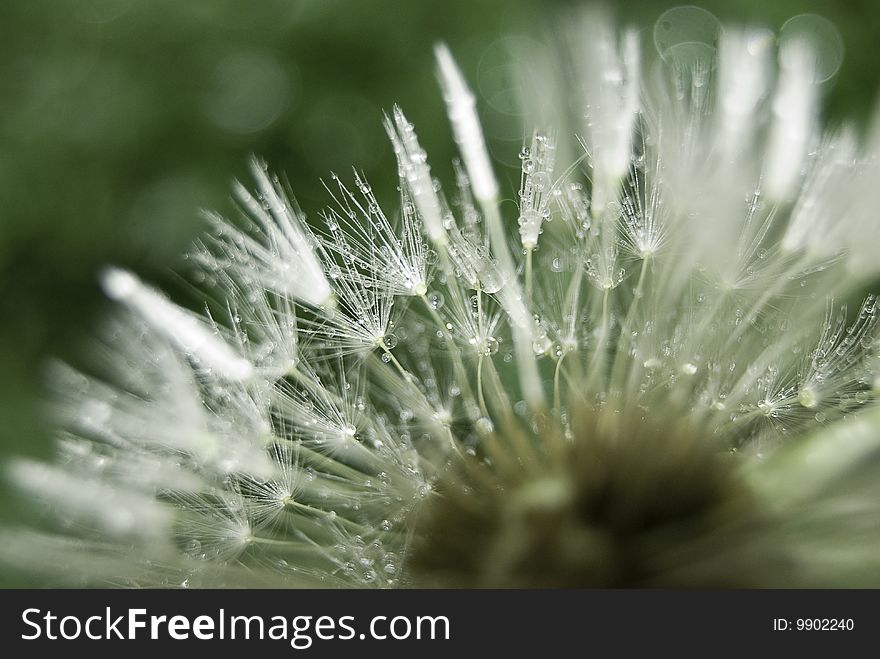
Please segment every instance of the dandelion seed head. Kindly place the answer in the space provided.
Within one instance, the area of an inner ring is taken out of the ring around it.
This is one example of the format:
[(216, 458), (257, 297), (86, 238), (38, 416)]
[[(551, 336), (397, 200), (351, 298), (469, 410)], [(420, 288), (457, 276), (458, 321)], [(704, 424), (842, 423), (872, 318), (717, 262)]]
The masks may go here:
[[(854, 306), (850, 301), (875, 284), (880, 128), (861, 139), (851, 127), (822, 132), (820, 83), (834, 73), (838, 49), (809, 41), (825, 23), (790, 24), (777, 47), (766, 29), (720, 25), (710, 13), (689, 6), (664, 13), (653, 31), (658, 58), (641, 52), (634, 30), (617, 31), (603, 13), (571, 21), (569, 76), (558, 81), (544, 54), (534, 61), (544, 94), (539, 125), (527, 126), (517, 172), (496, 176), (478, 117), (478, 99), (446, 45), (436, 47), (440, 89), (461, 161), (453, 163), (453, 185), (443, 186), (403, 111), (394, 105), (383, 123), (397, 160), (395, 199), (376, 192), (361, 171), (326, 178), (327, 205), (305, 215), (286, 184), (255, 158), (250, 183), (233, 185), (241, 217), (208, 216), (210, 226), (187, 260), (188, 273), (205, 294), (204, 313), (194, 313), (119, 267), (102, 271), (100, 285), (119, 308), (94, 343), (94, 365), (83, 372), (57, 363), (48, 369), (59, 448), (56, 463), (14, 462), (7, 475), (29, 498), (52, 510), (59, 524), (49, 532), (3, 530), (0, 559), (48, 574), (56, 566), (74, 566), (84, 584), (189, 586), (257, 585), (391, 587), (405, 585), (518, 586), (653, 586), (850, 585), (878, 572), (876, 484), (842, 477), (876, 452), (880, 356), (874, 295)], [(853, 537), (856, 547), (847, 560), (829, 560), (828, 539)], [(549, 107), (574, 109), (577, 134), (548, 122)], [(857, 502), (840, 512), (833, 501)]]

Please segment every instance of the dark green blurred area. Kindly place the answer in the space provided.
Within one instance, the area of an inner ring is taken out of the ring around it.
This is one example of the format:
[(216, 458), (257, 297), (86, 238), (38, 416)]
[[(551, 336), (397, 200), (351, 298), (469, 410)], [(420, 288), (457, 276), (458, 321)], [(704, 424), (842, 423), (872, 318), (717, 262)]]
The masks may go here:
[[(550, 38), (573, 3), (530, 0), (448, 0), (444, 2), (307, 0), (4, 0), (0, 5), (0, 431), (0, 457), (16, 454), (47, 456), (52, 452), (39, 411), (41, 365), (50, 354), (72, 360), (105, 309), (94, 275), (106, 263), (121, 264), (160, 284), (173, 282), (171, 270), (199, 227), (199, 208), (230, 210), (227, 191), (232, 177), (245, 177), (247, 155), (255, 151), (287, 174), (303, 208), (315, 214), (326, 201), (318, 178), (356, 165), (392, 203), (395, 168), (381, 124), (382, 112), (398, 101), (415, 124), (436, 171), (446, 179), (454, 153), (434, 72), (432, 43), (446, 39), (482, 98), (491, 91), (479, 79), (498, 59), (506, 34)], [(846, 58), (828, 99), (829, 117), (867, 118), (877, 89), (880, 4), (873, 0), (814, 2), (787, 0), (714, 0), (700, 4), (726, 22), (757, 23), (776, 29), (791, 15), (815, 11), (836, 23), (846, 43)], [(492, 148), (501, 161), (519, 149), (523, 129), (497, 130), (506, 120), (491, 108), (484, 110)], [(644, 0), (612, 4), (624, 21), (649, 30), (660, 13), (675, 3)], [(7, 493), (0, 499), (0, 520), (15, 519), (19, 507)]]

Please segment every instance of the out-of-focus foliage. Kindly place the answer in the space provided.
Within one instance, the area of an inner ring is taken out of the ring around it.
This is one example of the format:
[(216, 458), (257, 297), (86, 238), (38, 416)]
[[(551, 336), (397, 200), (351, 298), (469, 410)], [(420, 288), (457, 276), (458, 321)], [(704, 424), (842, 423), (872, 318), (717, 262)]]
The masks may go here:
[[(229, 179), (243, 175), (247, 153), (259, 152), (277, 169), (285, 171), (305, 211), (315, 213), (326, 200), (318, 178), (353, 165), (387, 183), (394, 164), (381, 124), (382, 111), (401, 102), (434, 163), (444, 166), (454, 156), (434, 73), (432, 43), (446, 39), (478, 92), (492, 150), (502, 163), (517, 154), (524, 132), (507, 99), (510, 71), (502, 68), (510, 38), (550, 39), (561, 24), (560, 12), (580, 3), (531, 0), (449, 0), (445, 2), (282, 0), (183, 2), (177, 0), (6, 0), (0, 4), (0, 382), (0, 453), (46, 454), (50, 450), (39, 414), (40, 365), (49, 354), (71, 357), (102, 306), (94, 275), (108, 261), (133, 268), (148, 280), (169, 282), (168, 270), (198, 227), (201, 206), (227, 211)], [(761, 23), (776, 29), (791, 15), (815, 11), (834, 21), (844, 37), (847, 58), (830, 92), (829, 110), (834, 117), (865, 116), (873, 101), (878, 73), (875, 57), (880, 6), (871, 0), (841, 2), (709, 0), (701, 4), (727, 22)], [(624, 20), (649, 30), (657, 16), (674, 2), (622, 0), (614, 5)], [(516, 184), (501, 173), (502, 184), (512, 193)], [(13, 514), (8, 505), (0, 505), (0, 519)]]

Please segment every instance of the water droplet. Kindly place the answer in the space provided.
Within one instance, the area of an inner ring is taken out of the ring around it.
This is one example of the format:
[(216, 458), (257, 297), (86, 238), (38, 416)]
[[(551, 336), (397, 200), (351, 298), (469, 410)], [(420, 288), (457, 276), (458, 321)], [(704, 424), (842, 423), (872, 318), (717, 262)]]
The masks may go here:
[(445, 299), (442, 293), (433, 291), (428, 294), (428, 303), (432, 309), (437, 310), (443, 307)]
[(542, 335), (535, 338), (532, 345), (534, 353), (537, 355), (541, 355), (546, 353), (552, 348), (552, 342), (546, 335)]
[(398, 339), (396, 335), (390, 333), (383, 336), (383, 346), (387, 349), (391, 349), (395, 348), (398, 344)]
[(800, 405), (808, 409), (812, 409), (818, 406), (820, 401), (820, 396), (814, 387), (807, 385), (801, 389), (798, 395), (798, 400)]
[(493, 355), (497, 353), (499, 349), (499, 342), (495, 337), (489, 336), (483, 340), (481, 347), (481, 351), (483, 355), (489, 356)]
[(547, 172), (541, 171), (533, 173), (529, 179), (530, 183), (536, 192), (543, 192), (549, 189), (552, 183), (550, 176)]
[(526, 208), (522, 212), (518, 220), (519, 226), (524, 230), (529, 230), (536, 231), (540, 226), (541, 218), (538, 212), (534, 209)]
[(484, 417), (480, 417), (475, 423), (475, 427), (480, 434), (487, 434), (491, 433), (494, 429), (494, 425), (490, 418)]

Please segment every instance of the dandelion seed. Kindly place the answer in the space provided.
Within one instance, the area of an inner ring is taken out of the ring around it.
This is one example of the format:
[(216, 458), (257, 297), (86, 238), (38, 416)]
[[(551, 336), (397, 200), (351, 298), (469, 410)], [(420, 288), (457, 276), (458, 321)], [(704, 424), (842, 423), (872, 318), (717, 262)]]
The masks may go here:
[(144, 285), (133, 274), (114, 268), (105, 271), (102, 277), (102, 284), (108, 297), (128, 305), (143, 318), (176, 343), (188, 354), (230, 379), (237, 380), (249, 378), (253, 371), (251, 363), (239, 356), (221, 339), (215, 336), (204, 322), (169, 301), (157, 292)]
[(534, 249), (537, 245), (542, 223), (551, 217), (550, 206), (554, 182), (553, 175), (555, 160), (555, 145), (553, 139), (538, 133), (533, 138), (531, 147), (527, 152), (524, 148), (520, 155), (522, 162), (522, 181), (519, 195), (520, 199), (520, 216), (518, 221), (523, 248), (529, 250)]
[(329, 210), (324, 217), (331, 235), (321, 240), (322, 247), (338, 259), (353, 264), (368, 286), (374, 288), (387, 287), (392, 295), (424, 295), (426, 291), (427, 249), (422, 238), (422, 234), (413, 210), (405, 209), (402, 214), (402, 228), (399, 236), (381, 209), (373, 192), (360, 176), (355, 173), (355, 185), (361, 192), (364, 201), (359, 201), (337, 177), (338, 194), (333, 195), (339, 208)]
[(385, 123), (386, 130), (392, 142), (398, 163), (401, 182), (413, 200), (429, 237), (434, 243), (442, 246), (446, 240), (445, 236), (443, 215), (427, 162), (427, 155), (419, 144), (413, 128), (399, 108), (395, 107), (393, 113), (393, 121), (386, 116)]
[(256, 197), (238, 182), (235, 186), (236, 198), (250, 221), (254, 235), (241, 231), (220, 216), (208, 215), (215, 227), (215, 236), (210, 239), (211, 248), (196, 254), (209, 270), (225, 270), (251, 287), (263, 288), (293, 297), (315, 306), (331, 304), (331, 289), (323, 270), (313, 251), (313, 239), (303, 223), (302, 212), (288, 197), (277, 180), (271, 180), (262, 163), (256, 159), (252, 162), (251, 170), (258, 185), (258, 193)]
[(796, 40), (783, 44), (780, 53), (780, 81), (773, 101), (774, 123), (769, 148), (767, 181), (769, 193), (778, 199), (786, 199), (799, 176), (802, 162), (807, 153), (813, 134), (813, 123), (815, 119), (816, 88), (812, 49), (808, 41)]
[(481, 203), (494, 200), (498, 194), (498, 187), (485, 144), (482, 129), (475, 110), (476, 102), (448, 48), (441, 44), (436, 47), (435, 51), (449, 116), (456, 142), (460, 148), (474, 195)]

